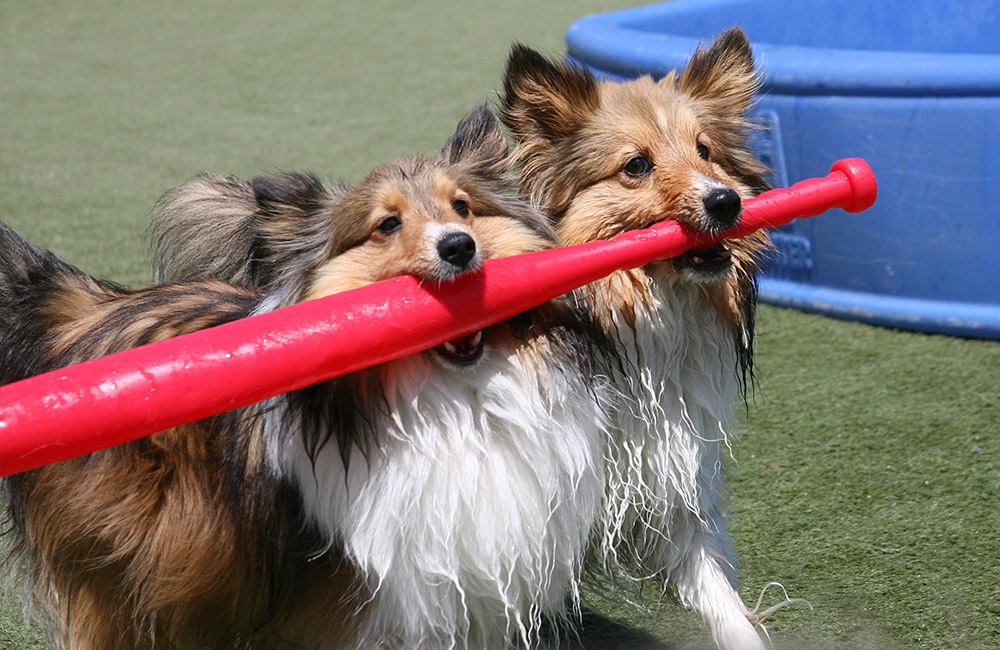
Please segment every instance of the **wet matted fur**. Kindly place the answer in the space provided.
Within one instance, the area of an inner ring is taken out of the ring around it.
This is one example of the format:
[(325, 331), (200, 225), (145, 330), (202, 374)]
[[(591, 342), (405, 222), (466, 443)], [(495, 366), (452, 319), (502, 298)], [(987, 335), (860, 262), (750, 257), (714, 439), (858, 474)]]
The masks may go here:
[[(605, 431), (589, 354), (590, 332), (571, 306), (558, 300), (444, 346), (125, 445), (11, 477), (5, 481), (17, 545), (14, 556), (26, 562), (36, 599), (47, 613), (57, 647), (91, 650), (110, 648), (494, 648), (530, 644), (546, 617), (559, 618), (578, 589), (583, 556), (603, 498)], [(4, 226), (1, 259), (3, 383), (104, 353), (408, 273), (435, 283), (478, 268), (482, 260), (552, 246), (552, 231), (508, 178), (507, 146), (499, 125), (485, 106), (463, 121), (440, 153), (383, 164), (356, 186), (332, 187), (305, 173), (251, 181), (201, 177), (164, 199), (158, 225), (160, 277), (191, 274), (201, 278), (132, 291), (96, 281), (27, 244)], [(225, 220), (241, 236), (193, 238), (185, 249), (183, 228), (199, 226)], [(186, 225), (163, 222), (194, 195), (199, 197)]]
[[(605, 518), (600, 537), (600, 553), (613, 571), (623, 571), (637, 579), (654, 577), (671, 588), (684, 604), (702, 613), (721, 649), (736, 650), (763, 648), (736, 590), (737, 574), (723, 513), (723, 451), (736, 424), (732, 405), (752, 375), (756, 259), (768, 247), (766, 235), (755, 234), (630, 271), (620, 271), (583, 289), (594, 319), (621, 345), (624, 362), (606, 367), (622, 399), (613, 418)], [(624, 83), (602, 82), (580, 67), (548, 59), (526, 47), (514, 46), (508, 61), (501, 102), (503, 120), (514, 136), (523, 187), (549, 216), (564, 244), (601, 240), (669, 218), (707, 232), (729, 229), (739, 216), (741, 201), (766, 189), (765, 168), (747, 149), (748, 111), (758, 83), (751, 48), (743, 32), (734, 28), (695, 53), (686, 69), (655, 81), (648, 76)]]

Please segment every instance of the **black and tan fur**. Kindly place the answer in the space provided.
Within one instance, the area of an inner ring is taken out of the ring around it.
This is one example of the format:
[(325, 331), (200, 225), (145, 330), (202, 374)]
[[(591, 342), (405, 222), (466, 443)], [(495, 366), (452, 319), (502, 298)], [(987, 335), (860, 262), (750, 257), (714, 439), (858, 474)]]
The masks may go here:
[[(283, 603), (307, 568), (305, 551), (318, 543), (298, 515), (297, 495), (264, 467), (257, 430), (246, 411), (234, 411), (97, 453), (8, 477), (3, 483), (15, 540), (10, 561), (21, 561), (33, 599), (58, 648), (222, 647), (232, 642), (274, 642), (273, 633), (260, 627), (266, 622), (284, 622), (289, 613)], [(27, 243), (0, 221), (0, 383), (8, 383), (75, 363), (249, 316), (261, 296), (217, 281), (156, 286), (135, 291), (97, 280)], [(299, 554), (285, 552), (285, 548), (300, 548)]]

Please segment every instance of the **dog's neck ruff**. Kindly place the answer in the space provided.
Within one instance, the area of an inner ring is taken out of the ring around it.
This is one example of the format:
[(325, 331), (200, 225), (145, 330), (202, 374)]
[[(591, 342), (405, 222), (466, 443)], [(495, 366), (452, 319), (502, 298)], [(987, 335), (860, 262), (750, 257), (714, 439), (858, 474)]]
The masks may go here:
[[(363, 451), (352, 447), (347, 472), (335, 440), (321, 447), (312, 459), (301, 436), (266, 432), (275, 469), (298, 485), (309, 517), (361, 569), (371, 595), (358, 647), (429, 648), (493, 648), (532, 641), (544, 616), (560, 616), (568, 590), (576, 596), (588, 535), (600, 509), (604, 482), (604, 421), (592, 390), (571, 359), (557, 360), (525, 343), (513, 350), (493, 347), (474, 369), (450, 369), (432, 359), (430, 351), (378, 367), (377, 391), (362, 389), (376, 440)], [(284, 426), (280, 407), (265, 418), (265, 427)]]
[[(737, 356), (730, 329), (724, 324), (703, 287), (659, 269), (637, 271), (649, 286), (629, 314), (611, 307), (616, 336), (622, 343), (623, 361), (608, 368), (621, 403), (614, 409), (602, 551), (611, 564), (630, 573), (658, 574), (669, 581), (698, 530), (711, 530), (721, 543), (727, 540), (722, 517), (722, 444), (727, 446), (734, 417), (733, 403), (738, 390)], [(719, 552), (728, 557), (731, 553), (720, 545)]]

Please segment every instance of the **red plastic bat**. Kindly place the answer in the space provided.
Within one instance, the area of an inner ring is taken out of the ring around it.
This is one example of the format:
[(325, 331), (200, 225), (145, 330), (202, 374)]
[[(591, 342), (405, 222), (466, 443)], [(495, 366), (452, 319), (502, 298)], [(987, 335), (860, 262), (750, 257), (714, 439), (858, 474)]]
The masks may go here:
[(740, 222), (731, 230), (712, 235), (691, 230), (670, 219), (608, 240), (485, 261), (482, 270), (433, 287), (405, 276), (82, 363), (0, 387), (0, 477), (119, 444), (432, 347), (500, 321), (618, 270), (632, 268), (766, 228), (783, 225), (796, 218), (815, 216), (837, 206), (853, 213), (869, 208), (878, 192), (872, 169), (861, 159), (838, 160), (828, 176), (769, 191), (745, 202)]

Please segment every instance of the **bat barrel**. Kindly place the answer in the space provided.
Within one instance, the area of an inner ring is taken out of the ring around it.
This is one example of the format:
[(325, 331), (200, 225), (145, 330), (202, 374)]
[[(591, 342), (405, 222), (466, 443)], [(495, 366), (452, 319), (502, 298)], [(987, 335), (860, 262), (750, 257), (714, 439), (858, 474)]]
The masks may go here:
[(621, 269), (634, 268), (716, 242), (821, 213), (834, 206), (857, 212), (871, 206), (876, 194), (875, 177), (864, 160), (850, 159), (838, 162), (826, 178), (805, 180), (786, 189), (773, 190), (745, 202), (741, 223), (729, 231), (708, 236), (670, 220), (608, 240), (486, 261), (481, 272), (467, 274), (433, 288), (408, 275), (86, 362), (0, 387), (0, 476), (16, 473), (133, 440), (162, 430), (247, 405), (347, 373), (412, 354), (491, 325)]

